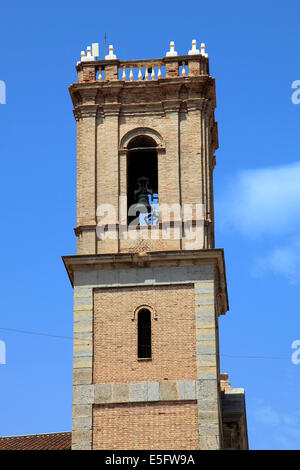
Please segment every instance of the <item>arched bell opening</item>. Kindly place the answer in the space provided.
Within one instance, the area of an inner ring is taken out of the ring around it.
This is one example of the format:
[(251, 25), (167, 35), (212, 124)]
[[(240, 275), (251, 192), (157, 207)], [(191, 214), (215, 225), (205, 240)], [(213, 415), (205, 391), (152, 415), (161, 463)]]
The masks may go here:
[(129, 143), (127, 147), (127, 193), (128, 215), (128, 225), (153, 225), (158, 223), (158, 166), (157, 145), (154, 139), (148, 136), (140, 135), (133, 138)]

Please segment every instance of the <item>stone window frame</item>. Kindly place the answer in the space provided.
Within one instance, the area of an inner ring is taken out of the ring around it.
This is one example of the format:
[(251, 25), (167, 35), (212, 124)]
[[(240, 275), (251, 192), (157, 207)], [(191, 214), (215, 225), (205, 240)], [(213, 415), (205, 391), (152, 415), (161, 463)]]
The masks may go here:
[(131, 319), (133, 321), (137, 320), (139, 311), (145, 309), (149, 310), (153, 319), (156, 320), (157, 320), (157, 313), (155, 309), (151, 306), (147, 304), (142, 304), (135, 308), (135, 309), (132, 314)]
[(145, 127), (137, 127), (132, 129), (124, 134), (120, 141), (119, 151), (128, 152), (128, 145), (133, 138), (141, 136), (151, 137), (156, 143), (156, 150), (159, 152), (165, 151), (165, 144), (163, 139), (159, 132), (151, 128)]

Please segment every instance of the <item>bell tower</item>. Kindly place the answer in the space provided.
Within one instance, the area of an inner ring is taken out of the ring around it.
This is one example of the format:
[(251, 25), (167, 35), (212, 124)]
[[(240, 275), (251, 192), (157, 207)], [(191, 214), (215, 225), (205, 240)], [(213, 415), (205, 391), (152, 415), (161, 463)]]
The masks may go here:
[(215, 249), (214, 234), (213, 186), (214, 153), (218, 147), (217, 123), (214, 118), (215, 100), (215, 81), (209, 74), (209, 60), (203, 43), (199, 51), (194, 40), (187, 55), (178, 55), (172, 42), (164, 58), (122, 61), (117, 58), (111, 45), (105, 60), (99, 60), (90, 47), (81, 53), (81, 60), (77, 63), (78, 81), (69, 87), (77, 123), (77, 255), (63, 257), (74, 291), (74, 323), (73, 404), (72, 449), (220, 449), (224, 447), (224, 422), (219, 361), (218, 318), (228, 310), (227, 290), (223, 249)]

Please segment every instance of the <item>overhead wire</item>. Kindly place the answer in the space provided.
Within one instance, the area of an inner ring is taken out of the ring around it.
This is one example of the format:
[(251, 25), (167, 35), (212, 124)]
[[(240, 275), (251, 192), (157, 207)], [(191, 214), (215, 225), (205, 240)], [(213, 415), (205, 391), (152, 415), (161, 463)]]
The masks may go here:
[[(252, 359), (289, 359), (290, 361), (290, 356), (270, 355), (271, 356), (263, 355), (238, 355), (222, 353), (197, 353), (197, 355), (206, 356), (215, 356), (231, 358)], [(47, 333), (30, 331), (26, 330), (16, 329), (10, 328), (0, 327), (0, 330), (18, 333), (32, 335), (57, 338), (58, 339), (64, 339), (73, 340), (73, 336), (66, 336)], [(176, 361), (172, 360), (172, 362), (180, 362), (185, 359), (189, 359), (191, 357), (180, 358), (180, 361)]]

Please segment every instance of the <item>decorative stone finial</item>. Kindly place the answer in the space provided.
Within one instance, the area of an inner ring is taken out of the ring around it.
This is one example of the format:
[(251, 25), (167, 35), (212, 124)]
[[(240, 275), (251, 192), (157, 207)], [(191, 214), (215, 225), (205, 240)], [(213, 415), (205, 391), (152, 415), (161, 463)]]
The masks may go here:
[(87, 49), (87, 55), (85, 55), (85, 51), (81, 51), (81, 61), (92, 61), (96, 59), (92, 56), (92, 50), (90, 46), (88, 46)]
[(89, 60), (93, 60), (92, 58), (92, 54), (91, 50), (92, 52), (91, 46), (88, 46), (87, 49), (87, 58), (89, 58)]
[(193, 49), (189, 50), (188, 55), (196, 55), (200, 54), (200, 52), (197, 48), (196, 50), (196, 40), (194, 40), (196, 39), (192, 40), (192, 48)]
[(166, 51), (166, 56), (170, 57), (175, 56), (177, 56), (178, 55), (176, 51), (175, 50), (175, 45), (174, 41), (171, 41), (170, 44), (170, 49), (167, 53)]
[(114, 50), (113, 45), (109, 45), (109, 54), (105, 56), (105, 60), (114, 60), (118, 58), (116, 57), (118, 56), (114, 55)]
[(205, 43), (201, 43), (201, 55), (205, 57), (208, 57), (208, 55), (209, 54), (205, 53)]

